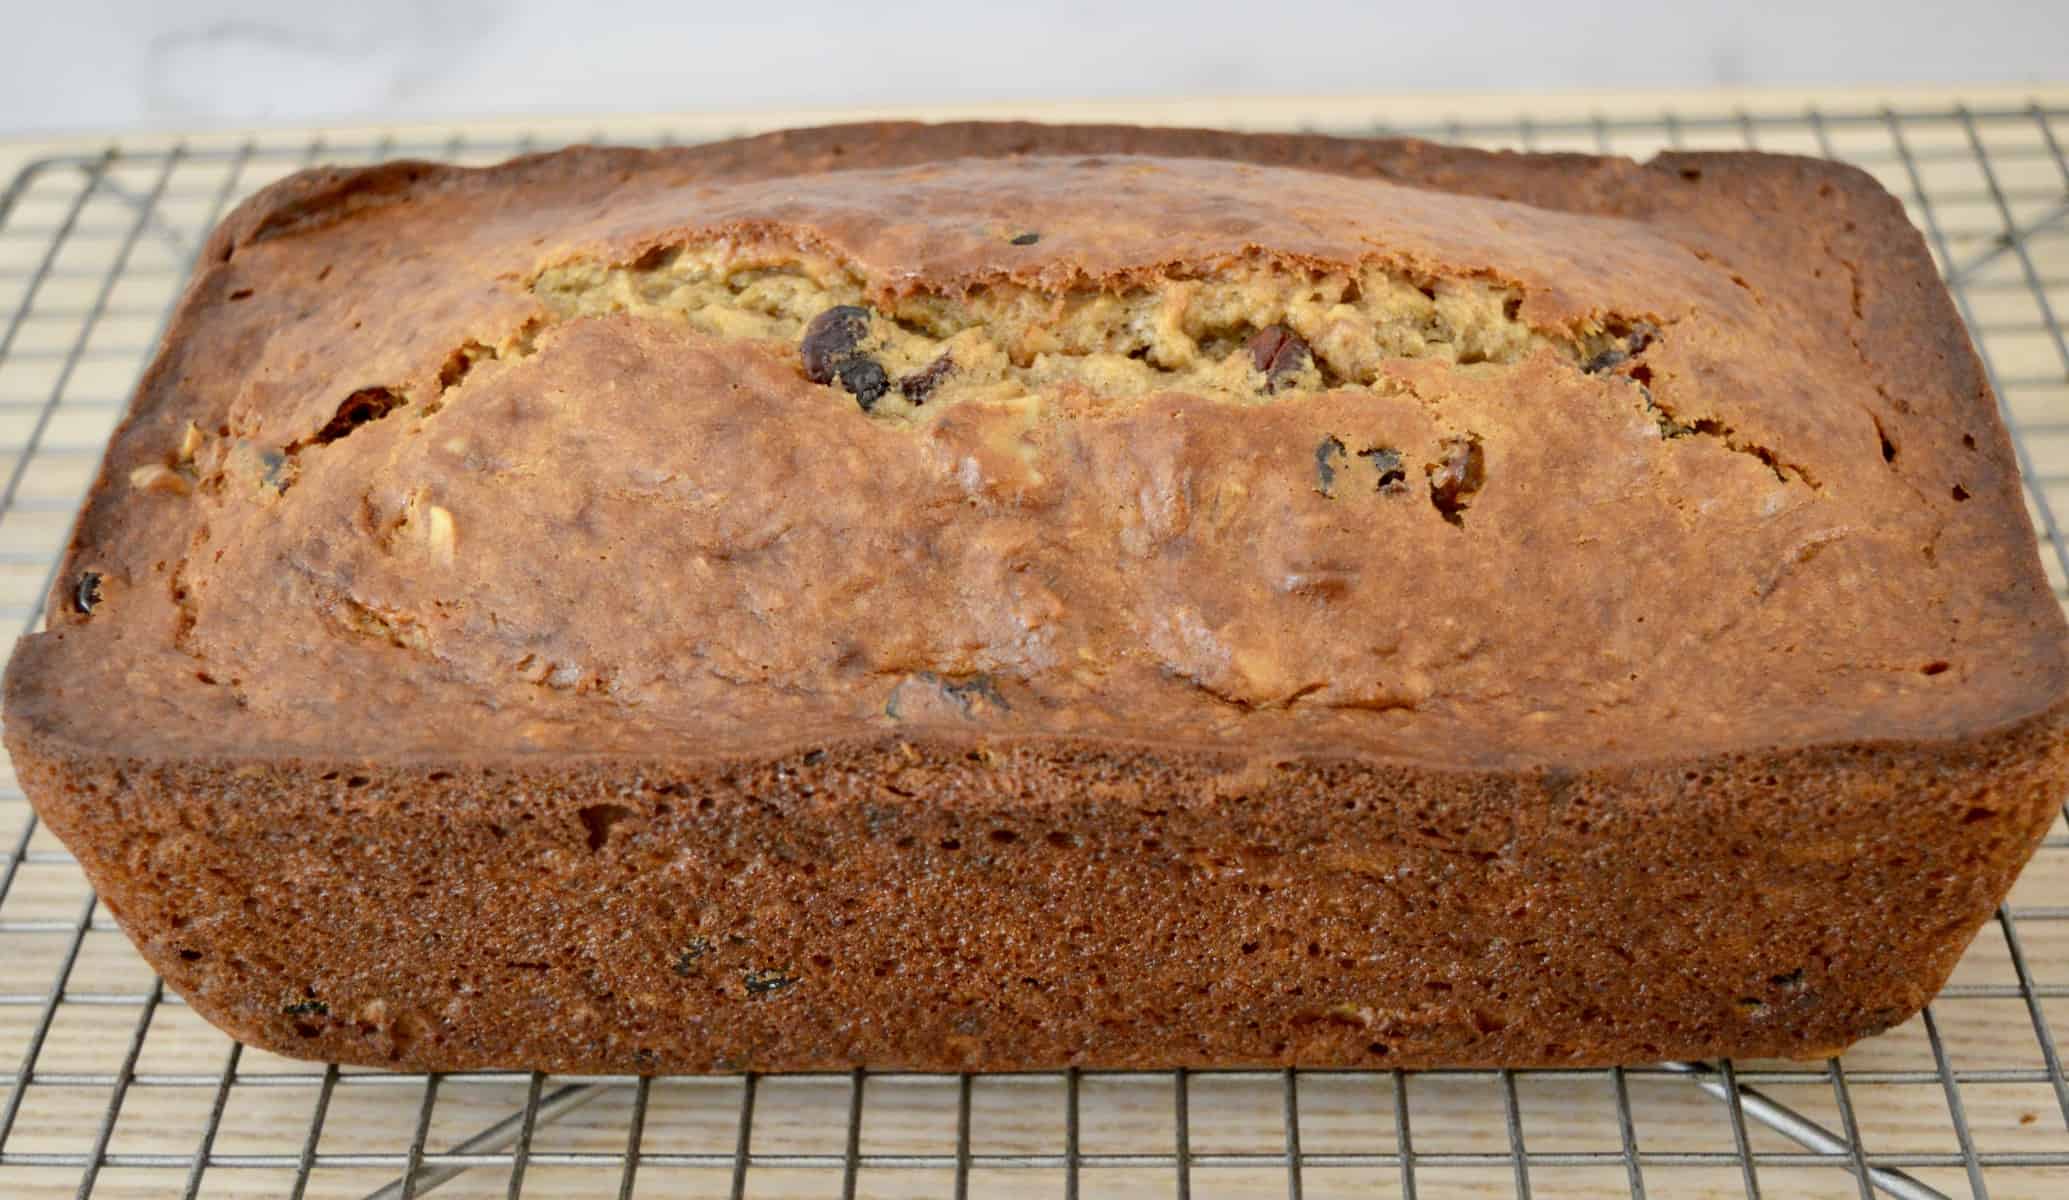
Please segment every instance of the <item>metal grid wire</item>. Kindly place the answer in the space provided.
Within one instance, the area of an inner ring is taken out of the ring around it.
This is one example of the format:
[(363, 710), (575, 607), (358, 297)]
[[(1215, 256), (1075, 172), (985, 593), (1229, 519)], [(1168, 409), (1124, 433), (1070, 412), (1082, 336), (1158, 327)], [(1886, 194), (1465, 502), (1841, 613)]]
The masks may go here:
[[(2016, 1197), (2069, 1195), (2069, 1088), (2050, 1028), (2069, 1022), (2069, 823), (2058, 823), (2015, 891), (1925, 1015), (1826, 1063), (1673, 1063), (1617, 1070), (1370, 1072), (1078, 1072), (968, 1076), (889, 1074), (573, 1079), (493, 1072), (425, 1076), (313, 1066), (242, 1048), (200, 1022), (135, 956), (56, 841), (38, 826), (9, 770), (0, 784), (0, 1063), (13, 1063), (0, 1116), (0, 1191), (8, 1195), (589, 1196), (1201, 1195)], [(529, 138), (476, 141), (446, 140), (198, 143), (34, 161), (0, 195), (0, 624), (19, 632), (36, 624), (69, 520), (206, 231), (242, 195), (304, 164), (413, 156), (486, 163), (533, 147)], [(2069, 503), (2069, 346), (2056, 312), (2069, 304), (2069, 109), (1674, 114), (1552, 122), (1460, 123), (1398, 130), (1470, 144), (1647, 155), (1663, 147), (1752, 147), (1840, 157), (1866, 167), (1905, 200), (1952, 286), (2003, 401), (2051, 580), (2062, 597), (2069, 556), (2059, 515)]]

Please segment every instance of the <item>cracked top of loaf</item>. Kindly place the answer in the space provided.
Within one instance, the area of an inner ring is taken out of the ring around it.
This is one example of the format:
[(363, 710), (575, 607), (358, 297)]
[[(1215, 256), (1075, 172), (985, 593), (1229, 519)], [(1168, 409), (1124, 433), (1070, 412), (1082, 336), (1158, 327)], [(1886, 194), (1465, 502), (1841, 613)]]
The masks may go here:
[(1854, 169), (1782, 156), (1678, 154), (1655, 160), (1486, 154), (1419, 143), (1108, 128), (868, 125), (653, 152), (578, 149), (474, 171), (415, 163), (299, 174), (251, 199), (218, 230), (103, 467), (52, 595), (48, 631), (26, 639), (10, 670), (6, 718), (84, 747), (152, 755), (756, 754), (854, 736), (1067, 737), (1226, 746), (1267, 754), (1371, 754), (1468, 767), (1624, 762), (1824, 742), (1962, 738), (2043, 712), (2064, 694), (2063, 620), (2042, 574), (1995, 403), (1922, 243), (1894, 200)]

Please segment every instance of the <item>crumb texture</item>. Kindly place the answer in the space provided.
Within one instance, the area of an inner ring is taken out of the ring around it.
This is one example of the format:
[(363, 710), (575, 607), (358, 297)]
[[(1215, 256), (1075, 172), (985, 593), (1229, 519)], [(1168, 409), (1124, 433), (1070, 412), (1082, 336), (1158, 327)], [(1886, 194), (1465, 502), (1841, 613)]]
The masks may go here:
[[(1455, 364), (1512, 365), (1541, 347), (1579, 364), (1599, 356), (1618, 339), (1601, 328), (1575, 335), (1534, 330), (1513, 315), (1521, 300), (1515, 290), (1481, 279), (1406, 280), (1375, 264), (1334, 271), (1240, 260), (1207, 272), (1155, 271), (1120, 286), (1045, 290), (1019, 283), (977, 284), (960, 296), (916, 291), (889, 299), (881, 312), (869, 307), (870, 287), (848, 264), (810, 259), (781, 247), (678, 247), (646, 255), (640, 263), (616, 265), (584, 260), (555, 265), (540, 273), (532, 287), (557, 319), (622, 314), (676, 320), (701, 333), (794, 346), (820, 315), (839, 308), (861, 323), (841, 330), (850, 346), (901, 386), (866, 407), (872, 415), (913, 420), (928, 402), (938, 407), (962, 399), (1013, 400), (1071, 389), (1118, 401), (1174, 392), (1240, 403), (1290, 399), (1345, 387), (1372, 387), (1387, 360), (1432, 358)], [(1252, 343), (1270, 329), (1279, 338), (1261, 362)]]

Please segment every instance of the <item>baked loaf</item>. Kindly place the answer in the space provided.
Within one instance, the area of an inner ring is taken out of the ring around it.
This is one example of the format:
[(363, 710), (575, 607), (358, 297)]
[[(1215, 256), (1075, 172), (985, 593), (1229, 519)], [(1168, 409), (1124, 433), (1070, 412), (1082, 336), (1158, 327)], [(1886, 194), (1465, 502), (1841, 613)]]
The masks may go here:
[(657, 152), (579, 148), (474, 171), (415, 163), (301, 173), (250, 200), (218, 229), (85, 505), (40, 633), (22, 642), (6, 675), (6, 737), (29, 795), (154, 967), (204, 1016), (254, 1046), (353, 1063), (629, 1072), (850, 1067), (1581, 1064), (1720, 1055), (1821, 1055), (1907, 1018), (1933, 994), (2041, 837), (2065, 785), (2063, 619), (2040, 570), (2006, 435), (1964, 332), (1899, 204), (1853, 168), (1772, 155), (1512, 156), (1389, 140), (969, 123), (851, 126)]

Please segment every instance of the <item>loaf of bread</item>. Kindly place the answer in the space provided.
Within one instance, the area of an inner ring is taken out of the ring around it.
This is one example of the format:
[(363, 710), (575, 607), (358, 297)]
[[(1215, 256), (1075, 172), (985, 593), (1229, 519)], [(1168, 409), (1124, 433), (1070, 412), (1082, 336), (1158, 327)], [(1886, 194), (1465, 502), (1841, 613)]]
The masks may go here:
[(41, 632), (22, 641), (6, 674), (6, 738), (28, 794), (153, 966), (201, 1015), (257, 1047), (350, 1063), (626, 1072), (873, 1067), (1590, 1064), (1718, 1055), (1822, 1055), (1909, 1017), (1933, 994), (2038, 842), (2069, 778), (2063, 617), (2039, 566), (2008, 439), (1966, 335), (1902, 206), (1853, 168), (1771, 155), (1527, 156), (1385, 141), (1102, 127), (854, 125), (662, 151), (579, 148), (474, 171), (417, 162), (301, 173), (246, 202), (215, 234), (81, 514)]

